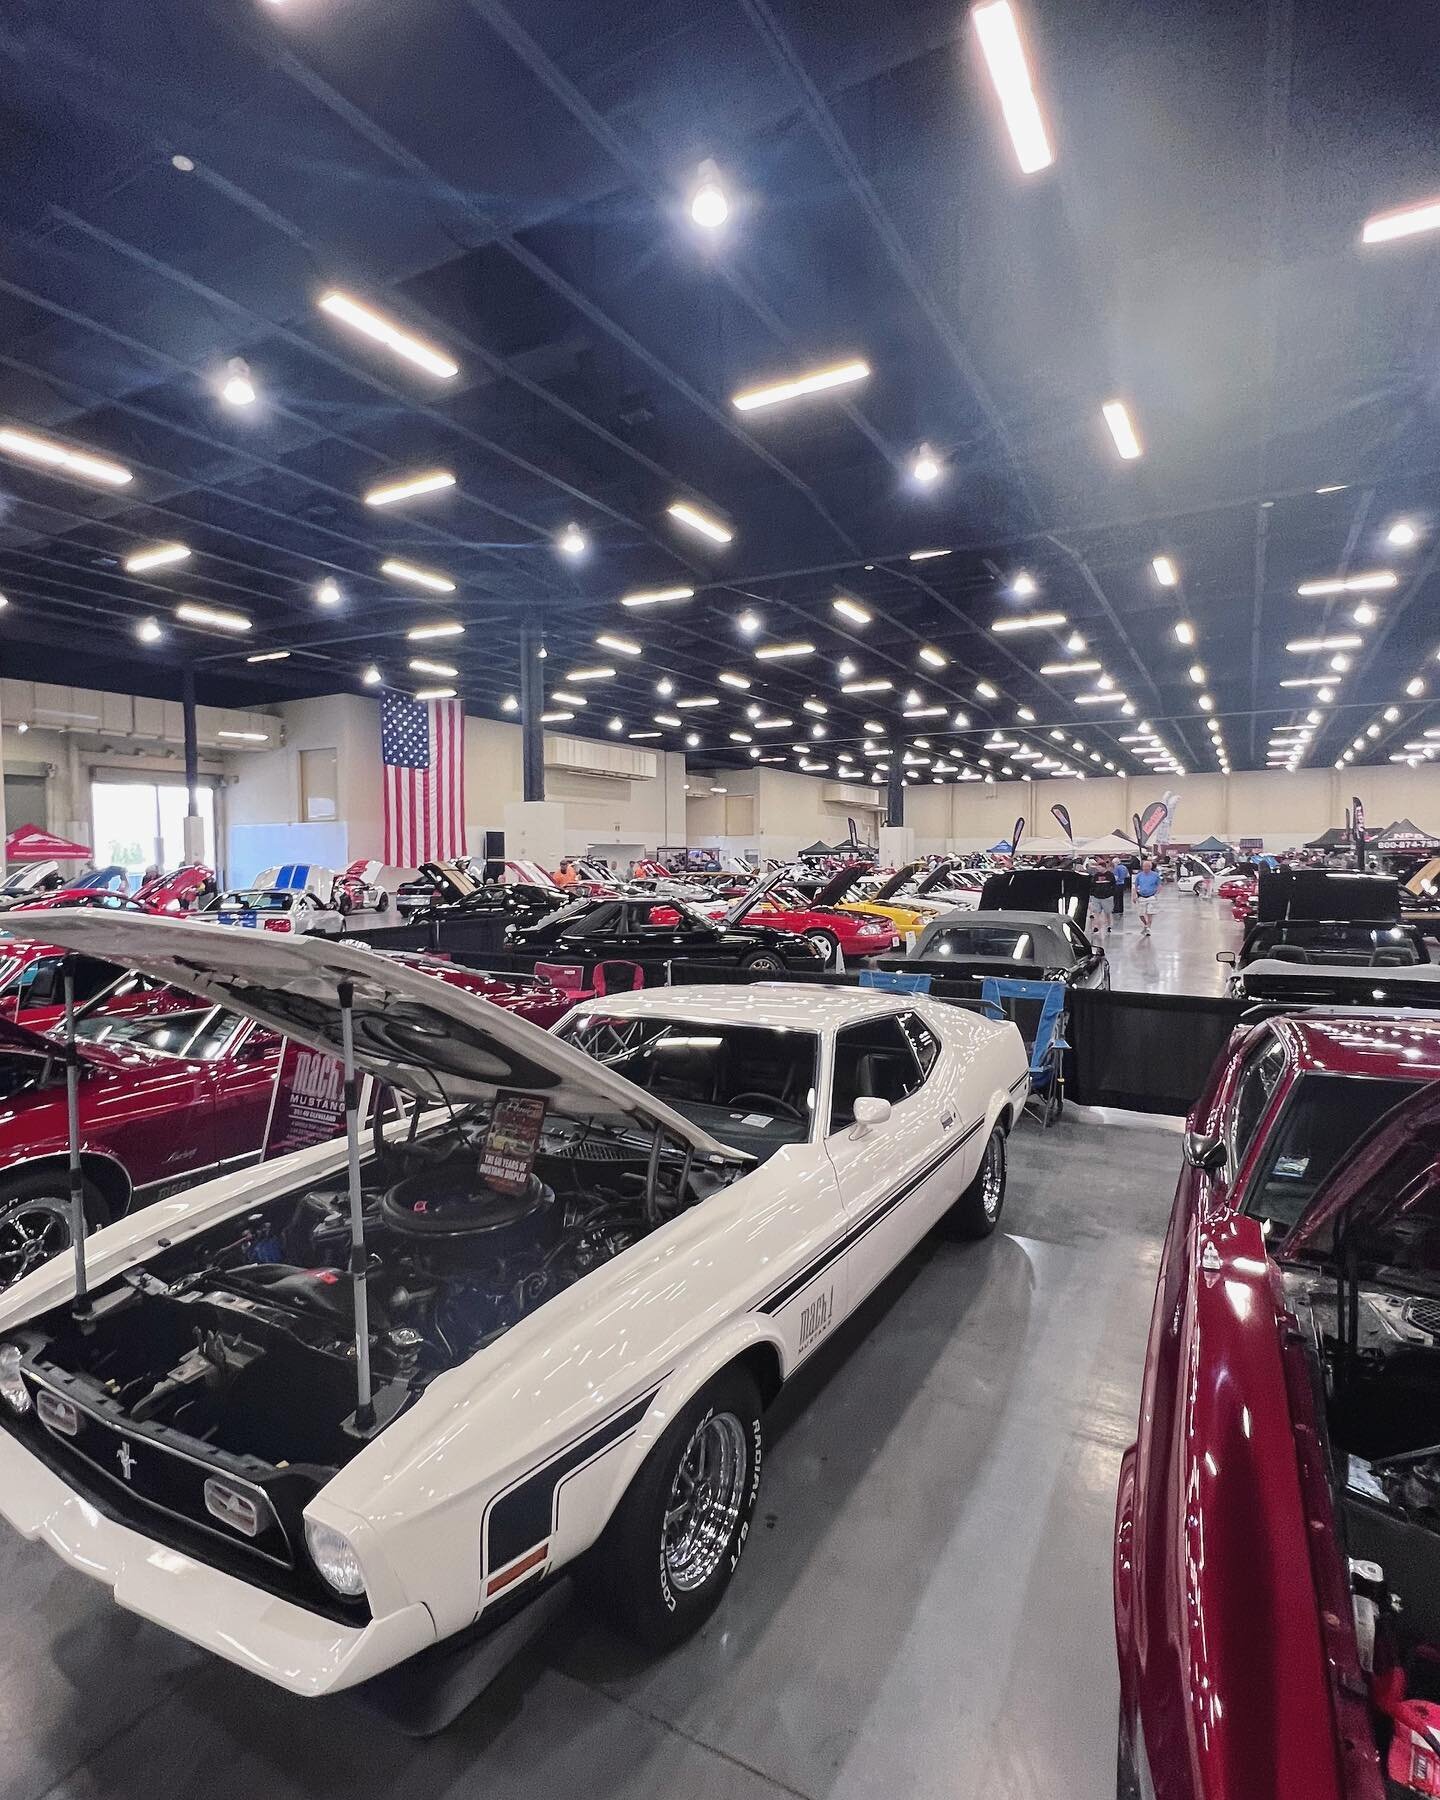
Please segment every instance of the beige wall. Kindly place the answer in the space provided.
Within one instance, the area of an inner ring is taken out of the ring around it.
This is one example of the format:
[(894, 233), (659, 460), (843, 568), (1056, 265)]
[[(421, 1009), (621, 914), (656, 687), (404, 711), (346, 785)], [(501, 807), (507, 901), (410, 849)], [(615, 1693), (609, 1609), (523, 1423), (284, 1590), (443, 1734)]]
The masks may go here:
[(1263, 838), (1267, 848), (1287, 849), (1342, 823), (1353, 794), (1361, 797), (1369, 821), (1380, 826), (1407, 815), (1423, 828), (1440, 833), (1440, 768), (1386, 765), (1358, 769), (1240, 772), (1230, 777), (1192, 774), (1180, 779), (1111, 777), (1063, 780), (911, 786), (907, 794), (906, 822), (916, 831), (917, 850), (980, 848), (1008, 836), (1017, 816), (1023, 816), (1030, 836), (1053, 836), (1059, 831), (1049, 808), (1058, 801), (1069, 809), (1077, 841), (1118, 828), (1128, 831), (1131, 816), (1170, 791), (1178, 795), (1174, 835), (1184, 842), (1214, 834), (1230, 842), (1242, 837)]

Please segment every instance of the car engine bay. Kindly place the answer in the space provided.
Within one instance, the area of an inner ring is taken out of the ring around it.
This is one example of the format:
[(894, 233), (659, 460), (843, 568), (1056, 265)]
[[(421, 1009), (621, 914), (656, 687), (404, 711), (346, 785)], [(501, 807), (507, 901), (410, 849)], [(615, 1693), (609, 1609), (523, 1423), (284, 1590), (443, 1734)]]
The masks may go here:
[(518, 1193), (503, 1191), (481, 1173), (490, 1111), (478, 1105), (400, 1143), (376, 1139), (362, 1165), (369, 1329), (377, 1424), (356, 1426), (356, 1366), (348, 1188), (344, 1170), (166, 1250), (94, 1294), (92, 1316), (78, 1322), (67, 1304), (12, 1336), (37, 1378), (118, 1425), (182, 1435), (186, 1442), (275, 1467), (303, 1463), (334, 1471), (419, 1395), (434, 1377), (460, 1364), (552, 1299), (736, 1176), (735, 1166), (704, 1164), (661, 1135), (642, 1128), (620, 1129), (554, 1116), (544, 1121), (532, 1170)]
[(1379, 1271), (1341, 1280), (1309, 1269), (1286, 1272), (1287, 1299), (1305, 1335), (1319, 1415), (1325, 1420), (1333, 1501), (1350, 1588), (1360, 1664), (1368, 1680), (1378, 1747), (1396, 1794), (1440, 1791), (1423, 1783), (1427, 1767), (1440, 1781), (1440, 1294), (1417, 1291), (1413, 1271)]

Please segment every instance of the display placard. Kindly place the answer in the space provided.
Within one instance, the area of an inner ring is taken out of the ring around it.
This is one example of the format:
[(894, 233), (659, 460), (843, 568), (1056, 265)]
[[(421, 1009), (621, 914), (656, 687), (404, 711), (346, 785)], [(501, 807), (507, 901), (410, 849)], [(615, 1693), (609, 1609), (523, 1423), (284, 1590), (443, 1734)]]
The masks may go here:
[(333, 1139), (344, 1131), (344, 1086), (342, 1065), (337, 1058), (286, 1039), (280, 1060), (262, 1154), (265, 1161)]
[(512, 1195), (523, 1192), (528, 1183), (536, 1156), (546, 1111), (546, 1101), (540, 1097), (499, 1090), (479, 1167), (480, 1178), (494, 1190)]

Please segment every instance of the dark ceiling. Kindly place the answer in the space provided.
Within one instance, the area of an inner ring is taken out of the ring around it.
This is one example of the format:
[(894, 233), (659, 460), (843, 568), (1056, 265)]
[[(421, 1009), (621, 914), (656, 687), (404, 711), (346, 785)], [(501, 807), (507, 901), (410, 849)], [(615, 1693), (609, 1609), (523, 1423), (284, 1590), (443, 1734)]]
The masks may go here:
[[(1148, 719), (1188, 770), (1215, 767), (1190, 665), (1200, 662), (1233, 768), (1262, 766), (1269, 734), (1317, 702), (1281, 678), (1324, 673), (1328, 657), (1286, 653), (1289, 639), (1348, 629), (1354, 602), (1297, 599), (1306, 578), (1395, 569), (1307, 756), (1324, 765), (1380, 718), (1363, 760), (1393, 754), (1432, 720), (1428, 696), (1404, 693), (1437, 651), (1439, 234), (1361, 249), (1367, 215), (1440, 193), (1440, 18), (1429, 0), (1346, 8), (1299, 0), (1019, 0), (1056, 163), (1020, 176), (963, 5), (910, 0), (635, 0), (139, 0), (80, 8), (13, 0), (1, 21), (0, 422), (52, 434), (134, 471), (120, 492), (0, 459), (4, 673), (166, 692), (190, 658), (204, 699), (239, 705), (355, 687), (372, 661), (399, 686), (413, 653), (455, 662), (472, 710), (496, 714), (515, 688), (521, 623), (544, 628), (552, 689), (579, 664), (617, 663), (569, 730), (656, 730), (659, 679), (723, 704), (688, 715), (705, 763), (745, 760), (746, 702), (797, 721), (766, 739), (775, 756), (823, 725), (812, 759), (859, 747), (866, 718), (899, 728), (907, 689), (948, 710), (930, 735), (974, 763), (983, 733), (1030, 709), (1038, 749), (1054, 729), (1130, 771), (1134, 719)], [(330, 286), (353, 292), (454, 358), (459, 376), (438, 380), (335, 324), (315, 303)], [(859, 355), (869, 380), (754, 414), (730, 405), (740, 388)], [(1074, 629), (1137, 710), (1074, 705), (1078, 679), (1038, 676)], [(1023, 568), (1065, 628), (998, 638), (989, 628)], [(457, 487), (382, 513), (359, 497), (380, 480), (431, 466), (454, 471)], [(255, 622), (244, 645), (172, 621), (180, 598), (243, 609)], [(710, 157), (734, 207), (720, 234), (695, 227), (686, 199)], [(377, 573), (388, 554), (452, 574), (454, 599), (421, 598)], [(730, 521), (735, 541), (714, 547), (666, 516), (685, 497)], [(127, 576), (122, 556), (170, 538), (193, 548), (183, 569)], [(1116, 395), (1129, 404), (1146, 453), (1122, 463), (1099, 412)], [(231, 357), (247, 359), (260, 399), (236, 410), (216, 390)], [(620, 593), (682, 582), (693, 601), (625, 612)], [(894, 693), (843, 698), (836, 666), (846, 655)], [(412, 647), (404, 629), (437, 617), (464, 620), (462, 640)], [(784, 667), (754, 660), (754, 645), (800, 637), (818, 653)], [(640, 660), (596, 652), (607, 629), (644, 641)], [(922, 442), (944, 466), (928, 489), (908, 474)], [(590, 541), (579, 563), (554, 547), (570, 520)], [(875, 615), (848, 626), (830, 603), (843, 590)], [(1421, 528), (1412, 548), (1385, 542), (1400, 516)], [(1178, 591), (1154, 580), (1156, 553), (1179, 564)], [(750, 695), (715, 684), (722, 667), (754, 679)], [(145, 647), (134, 627), (154, 614), (167, 636)], [(314, 603), (324, 576), (342, 585), (338, 608)], [(280, 647), (290, 659), (248, 667), (244, 656)]]

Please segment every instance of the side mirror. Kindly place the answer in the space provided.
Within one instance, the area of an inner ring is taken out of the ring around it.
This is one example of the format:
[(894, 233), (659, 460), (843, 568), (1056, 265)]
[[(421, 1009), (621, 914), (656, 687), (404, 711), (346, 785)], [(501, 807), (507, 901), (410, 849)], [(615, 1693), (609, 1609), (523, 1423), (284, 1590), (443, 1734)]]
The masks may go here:
[(888, 1100), (873, 1096), (862, 1095), (856, 1097), (853, 1108), (853, 1115), (855, 1126), (863, 1130), (884, 1125), (891, 1119), (892, 1107)]
[(1188, 1132), (1184, 1140), (1184, 1156), (1187, 1164), (1207, 1174), (1217, 1174), (1225, 1165), (1227, 1158), (1226, 1146), (1221, 1138), (1197, 1132)]
[(1236, 952), (1232, 950), (1224, 950), (1216, 952), (1216, 961), (1221, 964), (1233, 967), (1236, 966), (1237, 960)]

